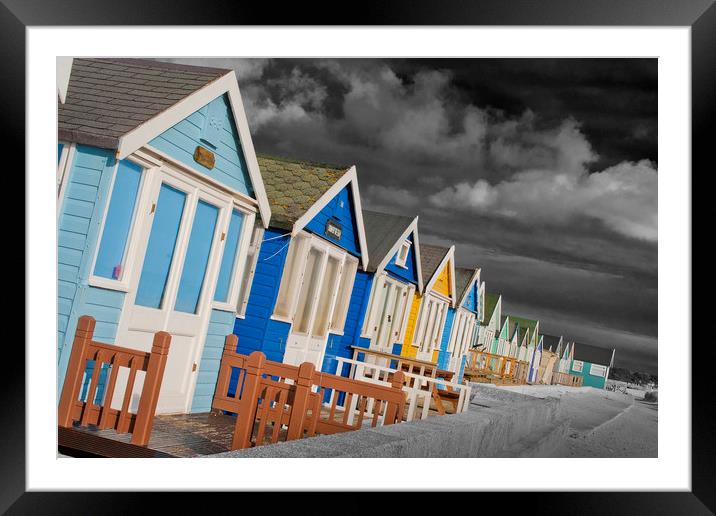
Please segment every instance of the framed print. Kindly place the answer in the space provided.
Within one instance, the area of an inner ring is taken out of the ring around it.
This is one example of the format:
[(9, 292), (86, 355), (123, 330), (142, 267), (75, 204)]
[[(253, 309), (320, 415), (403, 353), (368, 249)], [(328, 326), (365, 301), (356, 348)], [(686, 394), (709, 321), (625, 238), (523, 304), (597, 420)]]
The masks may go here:
[[(307, 19), (306, 11), (180, 2), (170, 8), (102, 3), (3, 2), (5, 135), (16, 150), (25, 136), (27, 329), (24, 362), (7, 376), (2, 508), (10, 513), (129, 510), (135, 497), (109, 491), (291, 491), (274, 500), (289, 510), (306, 491), (337, 491), (338, 505), (379, 490), (453, 492), (524, 491), (514, 499), (541, 513), (584, 512), (709, 513), (715, 509), (709, 374), (712, 350), (694, 338), (692, 284), (692, 172), (705, 158), (713, 112), (715, 7), (708, 1), (656, 7), (644, 1), (579, 5), (555, 2), (476, 2), (469, 5), (365, 5), (347, 24)], [(54, 187), (45, 176), (49, 159), (57, 160)]]

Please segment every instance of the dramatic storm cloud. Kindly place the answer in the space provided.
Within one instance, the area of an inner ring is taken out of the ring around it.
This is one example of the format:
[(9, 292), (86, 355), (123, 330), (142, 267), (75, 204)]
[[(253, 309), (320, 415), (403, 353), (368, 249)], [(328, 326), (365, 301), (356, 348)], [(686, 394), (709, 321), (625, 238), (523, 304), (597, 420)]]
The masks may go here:
[(598, 345), (617, 347), (616, 364), (656, 372), (657, 302), (657, 60), (603, 59), (566, 60), (554, 59), (415, 60), (407, 59), (185, 59), (180, 62), (235, 68), (256, 149), (261, 152), (357, 167), (365, 207), (420, 217), (422, 241), (455, 245), (458, 265), (480, 266), (489, 291), (503, 293), (505, 311), (540, 319), (544, 331)]

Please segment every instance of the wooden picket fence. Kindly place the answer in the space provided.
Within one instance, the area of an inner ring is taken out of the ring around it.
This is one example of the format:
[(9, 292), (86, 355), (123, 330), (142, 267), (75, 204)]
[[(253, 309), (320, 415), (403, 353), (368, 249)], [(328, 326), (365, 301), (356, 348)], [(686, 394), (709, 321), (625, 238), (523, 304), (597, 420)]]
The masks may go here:
[[(212, 408), (236, 414), (237, 418), (231, 446), (232, 450), (296, 439), (359, 429), (367, 418), (371, 427), (401, 423), (407, 395), (402, 389), (404, 380), (402, 371), (392, 375), (390, 386), (370, 383), (316, 371), (314, 365), (308, 362), (295, 366), (267, 360), (263, 353), (256, 351), (247, 356), (237, 353), (237, 336), (232, 334), (226, 337)], [(235, 370), (239, 370), (234, 394), (229, 392), (231, 377)]]
[(581, 387), (583, 384), (583, 378), (578, 375), (573, 375), (568, 373), (558, 372), (554, 372), (552, 376), (552, 384), (562, 385), (576, 387)]
[[(131, 445), (148, 446), (171, 339), (167, 332), (156, 332), (150, 353), (94, 341), (95, 318), (86, 315), (79, 318), (58, 408), (58, 427), (71, 429), (76, 421), (81, 426), (95, 425), (101, 429), (113, 428), (119, 433), (131, 433)], [(139, 371), (146, 372), (136, 414), (130, 413), (130, 404), (136, 378)], [(105, 364), (109, 366), (109, 378), (101, 400), (96, 400), (100, 381), (100, 374)], [(94, 361), (90, 382), (85, 396), (80, 396), (89, 361)], [(124, 387), (121, 409), (112, 409), (111, 404), (115, 391), (120, 392)], [(124, 386), (117, 385), (120, 368), (128, 368), (127, 382)]]
[(524, 384), (527, 380), (529, 368), (529, 364), (525, 361), (512, 357), (475, 350), (470, 350), (464, 371), (464, 378), (477, 382), (501, 384)]

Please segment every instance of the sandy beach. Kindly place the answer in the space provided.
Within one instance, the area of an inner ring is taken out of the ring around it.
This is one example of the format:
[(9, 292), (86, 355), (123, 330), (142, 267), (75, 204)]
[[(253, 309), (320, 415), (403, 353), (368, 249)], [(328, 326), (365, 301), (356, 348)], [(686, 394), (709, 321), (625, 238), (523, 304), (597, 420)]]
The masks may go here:
[(633, 392), (638, 396), (589, 388), (576, 388), (556, 385), (546, 386), (524, 386), (502, 387), (506, 389), (541, 398), (548, 397), (560, 398), (559, 418), (568, 419), (570, 426), (569, 436), (564, 445), (555, 456), (560, 457), (658, 457), (658, 403), (651, 403), (644, 401), (641, 393)]

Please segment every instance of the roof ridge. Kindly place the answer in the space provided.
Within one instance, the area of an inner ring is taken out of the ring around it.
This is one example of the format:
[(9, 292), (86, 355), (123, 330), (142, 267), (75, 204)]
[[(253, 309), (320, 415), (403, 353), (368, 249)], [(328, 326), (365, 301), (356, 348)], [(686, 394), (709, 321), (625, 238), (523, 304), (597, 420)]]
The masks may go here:
[(146, 58), (132, 58), (92, 57), (90, 58), (77, 58), (83, 60), (104, 62), (116, 64), (121, 64), (147, 68), (163, 68), (163, 69), (180, 71), (197, 74), (216, 73), (221, 72), (221, 76), (226, 75), (234, 70), (230, 69), (215, 67), (197, 66), (177, 63), (173, 63)]
[(258, 152), (256, 154), (257, 158), (267, 159), (289, 163), (305, 165), (332, 170), (341, 171), (346, 171), (350, 169), (352, 165), (342, 165), (313, 161), (304, 159), (281, 156), (266, 153)]

